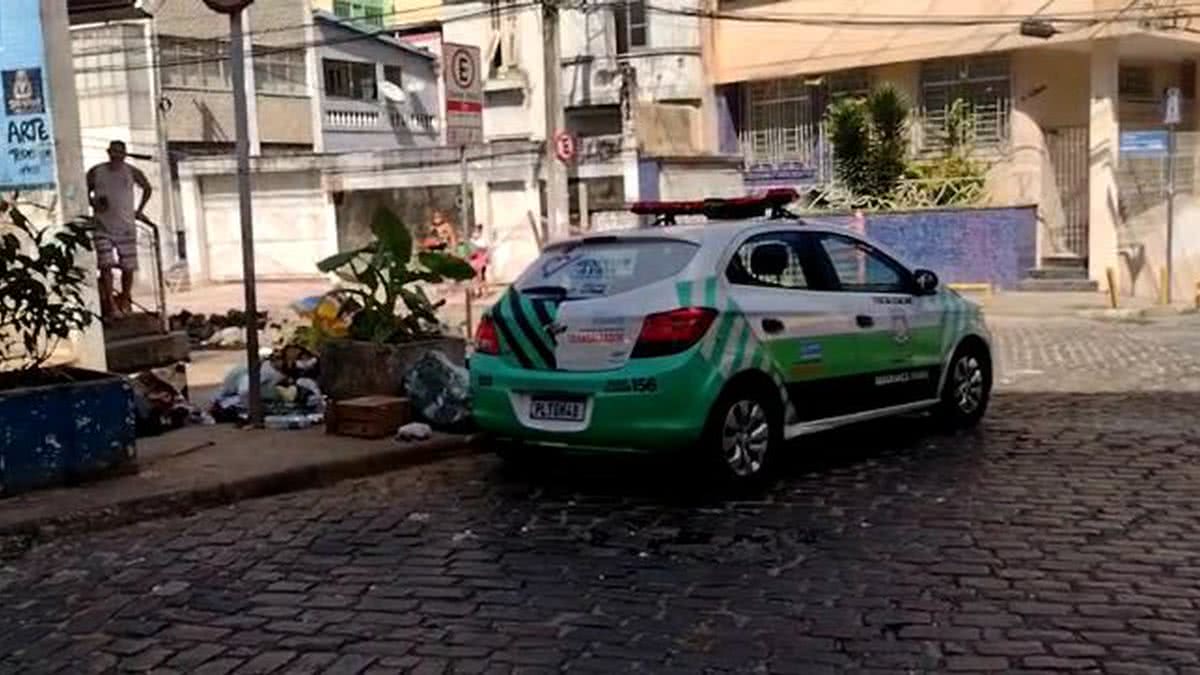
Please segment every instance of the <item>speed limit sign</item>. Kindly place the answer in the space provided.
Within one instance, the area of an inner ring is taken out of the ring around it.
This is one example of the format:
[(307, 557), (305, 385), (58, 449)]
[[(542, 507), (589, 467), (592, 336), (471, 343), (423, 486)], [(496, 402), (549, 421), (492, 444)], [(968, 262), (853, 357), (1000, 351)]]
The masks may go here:
[(577, 152), (575, 136), (566, 131), (561, 131), (554, 137), (555, 153), (559, 161), (570, 162), (575, 158)]

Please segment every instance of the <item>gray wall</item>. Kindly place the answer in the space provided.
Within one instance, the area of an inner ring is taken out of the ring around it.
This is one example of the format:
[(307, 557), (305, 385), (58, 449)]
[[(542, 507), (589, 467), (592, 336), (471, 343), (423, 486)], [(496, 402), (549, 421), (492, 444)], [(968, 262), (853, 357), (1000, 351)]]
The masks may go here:
[(370, 63), (375, 64), (377, 82), (384, 81), (384, 65), (400, 66), (403, 73), (403, 87), (410, 96), (411, 105), (403, 106), (383, 100), (366, 101), (329, 97), (324, 90), (324, 66), (318, 68), (325, 151), (384, 150), (438, 145), (443, 115), (439, 105), (436, 61), (391, 44), (364, 36), (360, 33), (318, 20), (320, 42), (325, 43), (318, 53), (320, 60), (329, 59)]

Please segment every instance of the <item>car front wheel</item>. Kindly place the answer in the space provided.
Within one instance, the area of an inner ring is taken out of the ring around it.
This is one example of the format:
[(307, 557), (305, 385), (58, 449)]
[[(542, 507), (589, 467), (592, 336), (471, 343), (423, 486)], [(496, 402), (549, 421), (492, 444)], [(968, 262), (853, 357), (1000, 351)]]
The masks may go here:
[(989, 403), (992, 384), (991, 360), (983, 348), (973, 345), (963, 345), (955, 354), (950, 363), (949, 371), (943, 388), (939, 409), (940, 417), (952, 428), (967, 428), (977, 425), (986, 412)]

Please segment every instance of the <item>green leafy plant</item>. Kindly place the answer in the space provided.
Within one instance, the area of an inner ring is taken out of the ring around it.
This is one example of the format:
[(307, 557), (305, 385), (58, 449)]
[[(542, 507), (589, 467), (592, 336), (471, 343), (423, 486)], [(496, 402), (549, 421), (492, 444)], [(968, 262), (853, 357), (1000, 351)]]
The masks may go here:
[(828, 110), (826, 124), (833, 150), (834, 167), (838, 179), (855, 196), (873, 199), (884, 199), (893, 191), (903, 176), (907, 165), (908, 125), (911, 108), (901, 93), (889, 84), (872, 91), (866, 98), (848, 98), (837, 101)]
[(947, 109), (943, 128), (941, 132), (943, 149), (939, 156), (913, 163), (908, 169), (906, 178), (915, 183), (914, 190), (919, 193), (918, 199), (932, 206), (970, 205), (980, 202), (985, 196), (987, 165), (972, 158), (975, 123), (975, 116), (968, 101), (960, 98), (954, 100)]
[(465, 281), (474, 277), (474, 271), (466, 261), (454, 255), (438, 252), (420, 252), (414, 256), (412, 236), (408, 229), (392, 211), (382, 208), (375, 212), (371, 226), (375, 240), (361, 248), (336, 254), (318, 263), (318, 269), (325, 273), (336, 273), (353, 286), (332, 291), (330, 295), (343, 296), (358, 306), (349, 325), (349, 338), (380, 343), (402, 343), (439, 335), (440, 329), (437, 311), (445, 301), (432, 302), (418, 284), (423, 283), (435, 284), (450, 280)]
[(83, 298), (87, 274), (76, 262), (81, 252), (91, 250), (91, 223), (85, 218), (75, 219), (58, 228), (36, 228), (15, 204), (0, 200), (0, 214), (7, 214), (8, 223), (0, 224), (0, 369), (34, 369), (44, 364), (51, 356), (61, 340), (69, 338), (71, 333), (86, 328), (95, 318)]

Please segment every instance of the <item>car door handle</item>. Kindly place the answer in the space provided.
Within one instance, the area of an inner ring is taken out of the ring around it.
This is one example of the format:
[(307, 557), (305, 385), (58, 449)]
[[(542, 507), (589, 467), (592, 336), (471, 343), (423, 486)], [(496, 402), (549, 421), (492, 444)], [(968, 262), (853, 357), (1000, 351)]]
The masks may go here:
[(874, 326), (874, 320), (872, 316), (866, 315), (856, 315), (856, 321), (857, 325), (861, 328), (869, 328)]
[(764, 318), (761, 323), (763, 330), (767, 333), (772, 334), (781, 333), (784, 329), (784, 325), (782, 321), (772, 318)]

